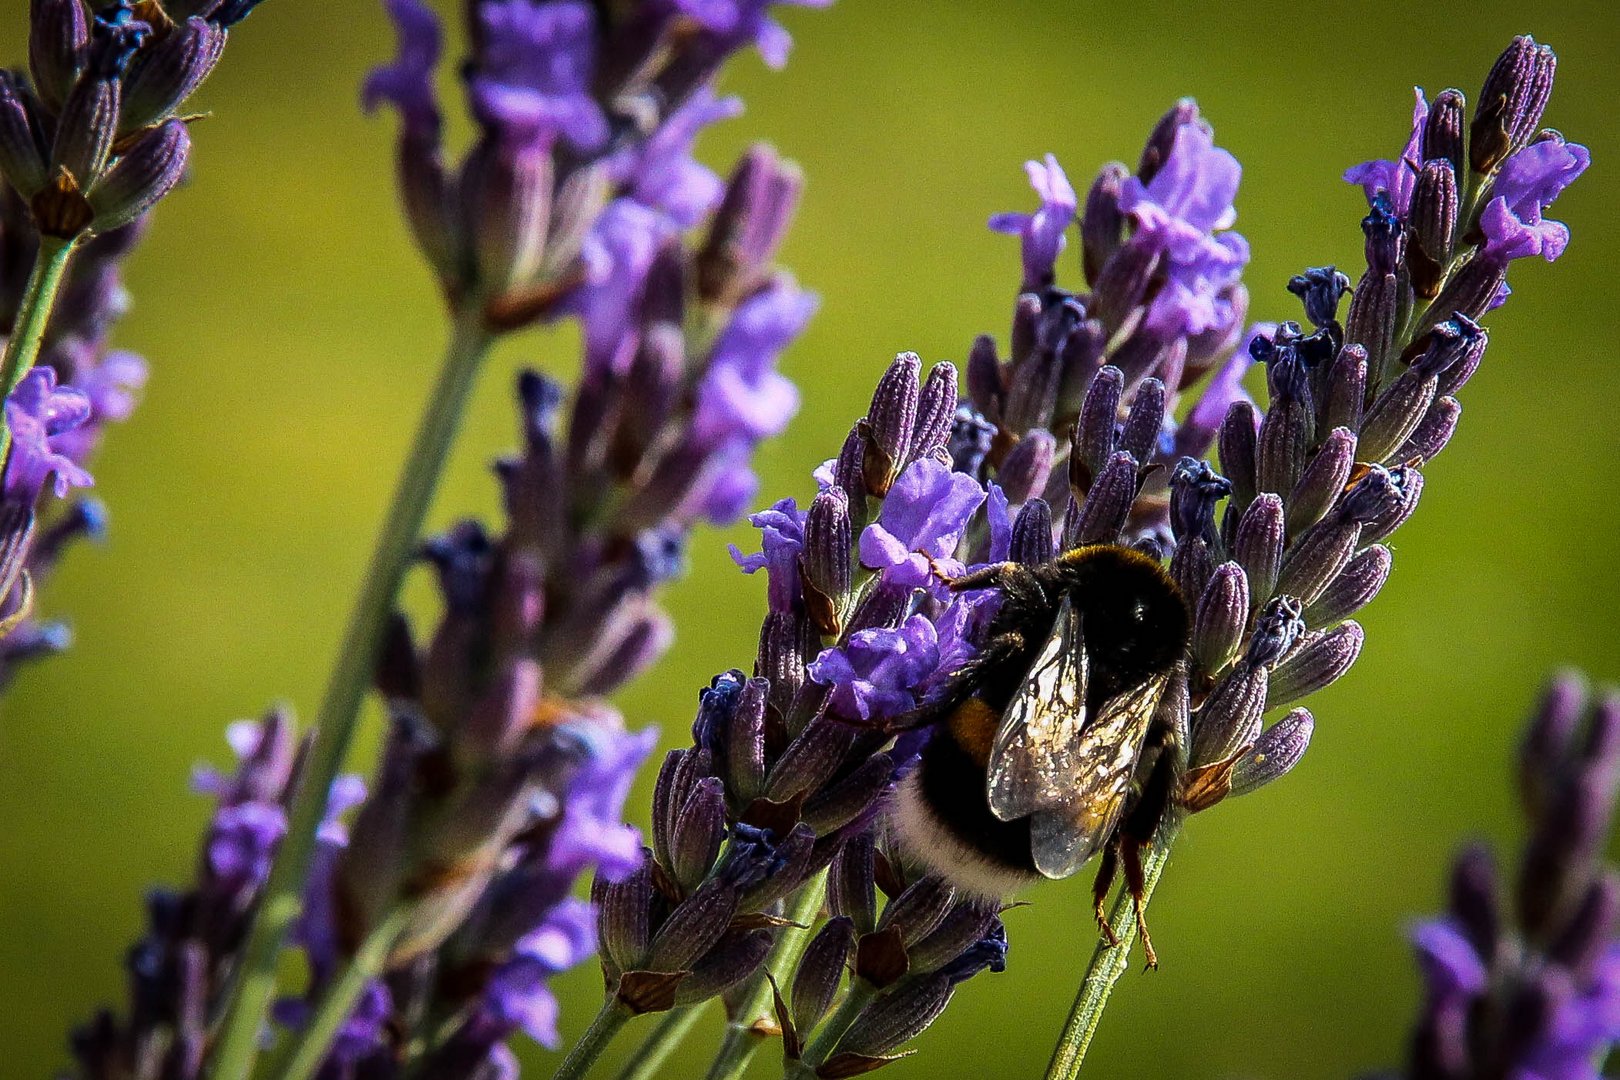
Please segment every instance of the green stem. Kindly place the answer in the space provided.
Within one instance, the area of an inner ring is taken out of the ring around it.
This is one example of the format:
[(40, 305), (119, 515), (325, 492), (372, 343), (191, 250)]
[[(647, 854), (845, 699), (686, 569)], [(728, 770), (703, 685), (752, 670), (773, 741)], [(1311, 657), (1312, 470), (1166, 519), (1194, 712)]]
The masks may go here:
[(409, 920), (412, 910), (408, 904), (394, 910), (370, 933), (333, 982), (329, 984), (317, 1005), (309, 1024), (298, 1034), (284, 1055), (281, 1063), (271, 1069), (271, 1075), (277, 1080), (308, 1080), (320, 1067), (338, 1030), (348, 1017), (367, 983), (382, 972), (393, 946)]
[(779, 987), (788, 985), (809, 940), (809, 929), (824, 903), (826, 894), (826, 875), (824, 871), (800, 889), (794, 897), (786, 917), (797, 925), (782, 928), (761, 971), (757, 973), (744, 1001), (728, 1024), (724, 1039), (707, 1075), (707, 1080), (734, 1080), (743, 1074), (752, 1055), (765, 1040), (754, 1026), (760, 1017), (772, 1015), (773, 1000), (771, 983), (764, 973), (769, 972)]
[(787, 1070), (785, 1076), (791, 1080), (814, 1077), (816, 1070), (836, 1048), (838, 1043), (862, 1011), (877, 994), (876, 988), (862, 978), (852, 978), (850, 988), (833, 1014), (822, 1026), (816, 1037), (808, 1044), (800, 1060)]
[[(76, 244), (73, 240), (42, 235), (28, 280), (0, 361), (0, 401), (7, 397), (36, 362), (55, 302)], [(4, 460), (10, 446), (11, 434), (0, 409), (0, 461)]]
[(610, 998), (603, 1006), (587, 1030), (575, 1044), (565, 1059), (553, 1075), (553, 1080), (581, 1080), (587, 1073), (618, 1032), (633, 1014), (615, 998)]
[[(1108, 919), (1119, 941), (1115, 946), (1100, 942), (1093, 955), (1047, 1069), (1046, 1080), (1075, 1080), (1115, 985), (1128, 968), (1130, 949), (1137, 937), (1138, 927), (1129, 891), (1122, 888)], [(1149, 852), (1144, 862), (1144, 907), (1151, 896), (1167, 860), (1176, 829), (1172, 825), (1161, 833), (1159, 841)]]
[(242, 958), (240, 973), (216, 1046), (211, 1080), (248, 1080), (258, 1049), (259, 1033), (275, 991), (278, 957), (301, 906), (301, 897), (330, 788), (348, 754), (379, 649), (403, 577), (415, 554), (426, 515), (492, 336), (476, 312), (458, 319), (445, 359), (379, 534), (369, 568), (317, 715), (311, 744), (297, 779), (286, 836), (279, 847)]
[(643, 1043), (625, 1064), (615, 1080), (655, 1080), (662, 1075), (661, 1067), (702, 1015), (702, 1005), (695, 1004), (675, 1007), (668, 1011)]

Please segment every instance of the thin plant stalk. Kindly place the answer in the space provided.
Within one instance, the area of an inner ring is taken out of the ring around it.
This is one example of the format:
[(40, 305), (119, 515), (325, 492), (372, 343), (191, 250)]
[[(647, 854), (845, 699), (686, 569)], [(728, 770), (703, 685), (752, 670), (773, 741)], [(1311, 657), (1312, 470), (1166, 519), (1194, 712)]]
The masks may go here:
[(394, 910), (371, 932), (323, 994), (309, 1022), (290, 1043), (281, 1063), (269, 1071), (274, 1080), (307, 1080), (315, 1074), (325, 1059), (333, 1040), (369, 981), (382, 972), (395, 942), (408, 923), (412, 910), (409, 905), (401, 905)]
[(363, 698), (370, 685), (385, 626), (406, 571), (416, 554), (423, 524), (492, 336), (475, 310), (458, 318), (445, 358), (378, 537), (374, 552), (315, 722), (312, 743), (298, 777), (285, 838), (278, 849), (243, 955), (241, 971), (217, 1047), (211, 1080), (248, 1080), (258, 1051), (258, 1035), (275, 994), (279, 955), (302, 906), (302, 896), (330, 789), (350, 750)]
[(674, 1007), (668, 1011), (659, 1023), (621, 1069), (616, 1080), (654, 1080), (663, 1075), (662, 1068), (668, 1058), (689, 1033), (701, 1016), (703, 1009), (701, 1004)]
[[(36, 362), (76, 241), (41, 235), (34, 263), (0, 362), (0, 401), (7, 397)], [(0, 412), (0, 462), (4, 461), (10, 447), (11, 435), (8, 425)]]
[(574, 1045), (553, 1076), (553, 1080), (582, 1080), (624, 1025), (633, 1015), (629, 1009), (615, 998), (606, 1001), (587, 1030)]
[[(1128, 890), (1121, 889), (1109, 915), (1109, 922), (1118, 940), (1117, 944), (1099, 943), (1093, 954), (1056, 1046), (1046, 1073), (1046, 1080), (1073, 1080), (1077, 1076), (1115, 986), (1129, 966), (1129, 955), (1138, 933), (1136, 915)], [(1144, 860), (1144, 908), (1151, 897), (1166, 862), (1177, 828), (1172, 826), (1163, 832)]]
[(809, 929), (825, 902), (827, 883), (825, 871), (798, 891), (786, 916), (794, 925), (783, 928), (744, 1003), (736, 1012), (736, 1018), (728, 1023), (723, 1042), (707, 1074), (708, 1080), (735, 1080), (744, 1073), (752, 1055), (764, 1041), (754, 1029), (755, 1019), (771, 1010), (773, 1000), (771, 978), (780, 986), (788, 985), (809, 940)]

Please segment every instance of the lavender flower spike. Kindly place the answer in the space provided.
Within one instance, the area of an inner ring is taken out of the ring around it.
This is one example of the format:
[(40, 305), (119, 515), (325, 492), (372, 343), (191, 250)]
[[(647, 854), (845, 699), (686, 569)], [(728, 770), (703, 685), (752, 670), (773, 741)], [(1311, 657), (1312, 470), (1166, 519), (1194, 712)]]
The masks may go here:
[(1031, 184), (1042, 201), (1041, 208), (1033, 213), (1006, 213), (993, 216), (989, 221), (990, 228), (996, 231), (1021, 236), (1024, 262), (1024, 289), (1037, 291), (1051, 284), (1055, 276), (1057, 259), (1066, 247), (1065, 232), (1073, 219), (1078, 205), (1076, 193), (1054, 155), (1048, 154), (1042, 162), (1028, 161), (1025, 167)]
[(1452, 874), (1447, 913), (1414, 926), (1412, 935), (1427, 993), (1411, 1041), (1406, 1075), (1475, 1078), (1511, 1075), (1561, 1080), (1596, 1079), (1606, 1057), (1620, 1042), (1620, 879), (1603, 858), (1620, 776), (1620, 696), (1608, 691), (1589, 698), (1580, 678), (1566, 674), (1553, 681), (1529, 727), (1522, 754), (1520, 785), (1530, 829), (1517, 874), (1515, 903), (1508, 906), (1495, 861), (1484, 846), (1470, 846), (1459, 855)]

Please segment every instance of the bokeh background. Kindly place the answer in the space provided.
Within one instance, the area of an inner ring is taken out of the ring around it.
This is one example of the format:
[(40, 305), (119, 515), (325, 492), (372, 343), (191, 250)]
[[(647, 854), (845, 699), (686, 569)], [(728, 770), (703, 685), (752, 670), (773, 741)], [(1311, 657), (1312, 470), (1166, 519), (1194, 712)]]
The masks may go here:
[[(1406, 136), (1411, 84), (1474, 90), (1507, 38), (1528, 29), (1561, 52), (1550, 122), (1593, 148), (1594, 168), (1556, 207), (1575, 239), (1559, 265), (1521, 264), (1459, 434), (1432, 471), (1421, 511), (1398, 537), (1396, 574), (1364, 619), (1370, 641), (1354, 673), (1311, 703), (1320, 721), (1312, 751), (1290, 780), (1193, 822), (1180, 842), (1152, 911), (1163, 970), (1125, 979), (1090, 1059), (1090, 1077), (1342, 1078), (1400, 1059), (1417, 988), (1403, 927), (1438, 904), (1447, 855), (1470, 834), (1511, 846), (1520, 836), (1509, 770), (1520, 721), (1546, 671), (1566, 662), (1620, 678), (1616, 407), (1620, 391), (1614, 276), (1620, 230), (1620, 150), (1613, 123), (1620, 24), (1603, 5), (1217, 4), (842, 2), (830, 12), (785, 12), (798, 44), (786, 73), (744, 57), (727, 77), (749, 112), (705, 137), (703, 157), (723, 169), (749, 140), (767, 137), (805, 165), (811, 186), (784, 259), (825, 304), (784, 367), (804, 388), (804, 413), (763, 458), (764, 498), (811, 492), (810, 468), (835, 451), (885, 361), (900, 348), (959, 361), (975, 332), (1004, 334), (1018, 272), (1016, 243), (984, 229), (987, 213), (1032, 204), (1019, 163), (1051, 149), (1081, 186), (1105, 159), (1134, 161), (1147, 128), (1176, 96), (1194, 94), (1245, 167), (1239, 226), (1252, 243), (1256, 317), (1296, 317), (1282, 282), (1306, 264), (1360, 265), (1360, 193), (1337, 179), (1345, 165), (1396, 152)], [(73, 651), (25, 673), (0, 704), (0, 1076), (41, 1078), (66, 1062), (63, 1031), (102, 1001), (122, 997), (121, 958), (138, 925), (143, 888), (187, 877), (208, 806), (185, 786), (194, 762), (226, 759), (223, 725), (279, 699), (311, 709), (445, 332), (439, 306), (393, 208), (390, 120), (361, 117), (354, 92), (368, 65), (392, 53), (391, 33), (372, 0), (272, 0), (243, 25), (202, 99), (215, 116), (196, 129), (195, 182), (169, 200), (129, 275), (136, 306), (119, 338), (154, 364), (144, 407), (110, 439), (96, 473), (114, 521), (106, 546), (76, 553), (43, 600), (77, 627)], [(1083, 879), (1044, 888), (1011, 916), (1008, 972), (973, 980), (892, 1077), (1038, 1076), (1094, 939)], [(690, 576), (668, 598), (684, 634), (662, 665), (618, 700), (629, 717), (681, 741), (699, 685), (751, 655), (763, 591), (725, 556), (747, 528), (697, 537)], [(510, 375), (522, 362), (571, 371), (575, 344), (564, 332), (512, 340), (484, 381), (434, 520), (496, 508), (487, 462), (515, 438)], [(561, 981), (568, 1037), (594, 1012), (600, 979), (587, 968)], [(22, 60), (26, 2), (2, 0), (0, 60)], [(668, 1075), (700, 1075), (702, 1056), (691, 1049)], [(557, 1058), (534, 1051), (530, 1072), (543, 1077)], [(775, 1055), (761, 1054), (754, 1075), (774, 1075)]]

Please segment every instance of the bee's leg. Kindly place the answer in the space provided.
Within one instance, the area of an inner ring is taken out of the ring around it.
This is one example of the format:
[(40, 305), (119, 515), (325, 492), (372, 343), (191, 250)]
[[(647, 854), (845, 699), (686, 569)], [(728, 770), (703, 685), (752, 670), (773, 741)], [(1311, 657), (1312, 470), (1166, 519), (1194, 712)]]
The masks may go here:
[(961, 576), (953, 577), (943, 571), (938, 562), (931, 561), (931, 570), (936, 579), (949, 586), (955, 591), (969, 591), (979, 589), (1004, 587), (1008, 579), (1027, 571), (1020, 563), (1008, 562), (991, 564)]
[(1145, 846), (1133, 837), (1124, 836), (1120, 847), (1126, 885), (1132, 898), (1136, 924), (1143, 948), (1147, 967), (1155, 970), (1158, 966), (1158, 961), (1145, 918), (1145, 878), (1140, 854)]
[(1119, 945), (1120, 941), (1109, 921), (1105, 908), (1105, 904), (1117, 873), (1118, 865), (1119, 846), (1116, 838), (1105, 846), (1101, 854), (1097, 872), (1093, 885), (1094, 915), (1100, 931), (1110, 947)]

